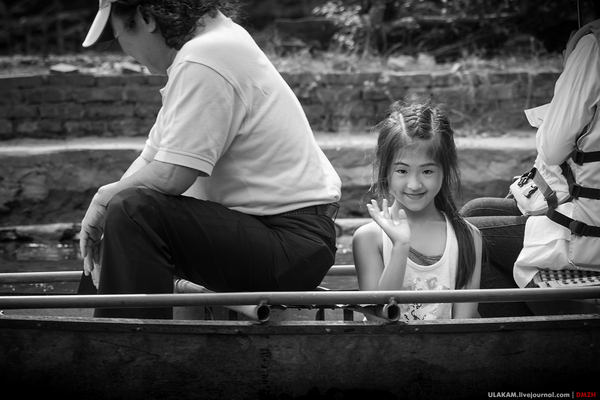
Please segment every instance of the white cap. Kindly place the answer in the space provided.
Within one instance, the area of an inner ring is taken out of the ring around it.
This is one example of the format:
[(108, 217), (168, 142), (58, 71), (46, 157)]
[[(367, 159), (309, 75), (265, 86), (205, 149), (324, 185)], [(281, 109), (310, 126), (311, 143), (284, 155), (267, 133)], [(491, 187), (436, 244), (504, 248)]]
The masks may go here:
[(116, 0), (99, 0), (99, 9), (92, 24), (84, 41), (82, 45), (84, 47), (88, 47), (94, 44), (98, 40), (104, 29), (109, 18), (111, 10), (111, 3)]

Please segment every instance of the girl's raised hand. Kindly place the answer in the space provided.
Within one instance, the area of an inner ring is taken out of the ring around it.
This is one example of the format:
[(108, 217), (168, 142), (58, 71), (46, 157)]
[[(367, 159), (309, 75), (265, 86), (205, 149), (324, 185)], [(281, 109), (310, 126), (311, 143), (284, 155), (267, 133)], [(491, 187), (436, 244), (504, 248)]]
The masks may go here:
[(372, 219), (381, 227), (391, 240), (394, 245), (404, 245), (408, 246), (410, 243), (410, 229), (405, 211), (399, 207), (395, 212), (394, 207), (388, 207), (388, 203), (385, 198), (382, 202), (382, 210), (380, 210), (376, 200), (371, 200), (371, 204), (367, 204), (367, 208)]

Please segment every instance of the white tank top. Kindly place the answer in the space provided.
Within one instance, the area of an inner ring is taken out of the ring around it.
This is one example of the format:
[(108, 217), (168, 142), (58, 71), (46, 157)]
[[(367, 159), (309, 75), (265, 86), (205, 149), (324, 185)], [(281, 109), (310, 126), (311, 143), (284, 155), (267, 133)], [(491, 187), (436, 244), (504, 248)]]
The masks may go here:
[[(405, 276), (402, 290), (449, 290), (455, 288), (456, 270), (458, 262), (458, 245), (454, 229), (445, 214), (447, 232), (445, 248), (440, 260), (429, 266), (418, 265), (407, 257), (407, 263)], [(448, 319), (452, 319), (452, 303), (424, 303), (422, 304), (400, 304), (401, 314), (400, 320), (406, 321), (417, 320)], [(391, 256), (392, 242), (382, 229), (383, 247), (383, 261), (385, 266), (389, 261)]]

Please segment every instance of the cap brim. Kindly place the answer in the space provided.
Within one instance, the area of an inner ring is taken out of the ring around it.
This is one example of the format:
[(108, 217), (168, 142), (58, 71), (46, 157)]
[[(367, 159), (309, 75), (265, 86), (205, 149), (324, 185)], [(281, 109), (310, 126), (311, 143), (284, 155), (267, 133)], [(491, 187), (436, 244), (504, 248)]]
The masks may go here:
[(107, 6), (103, 8), (99, 9), (92, 24), (84, 41), (82, 45), (84, 47), (88, 47), (96, 43), (100, 37), (105, 28), (110, 15), (111, 9), (111, 4), (112, 3), (108, 2)]

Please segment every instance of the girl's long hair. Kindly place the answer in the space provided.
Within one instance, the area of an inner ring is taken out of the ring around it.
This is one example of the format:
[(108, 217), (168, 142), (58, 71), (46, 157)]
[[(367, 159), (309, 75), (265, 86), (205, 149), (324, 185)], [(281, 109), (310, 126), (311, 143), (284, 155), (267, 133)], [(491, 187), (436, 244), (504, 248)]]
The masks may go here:
[(380, 200), (384, 198), (392, 200), (389, 185), (389, 179), (393, 171), (393, 166), (400, 154), (410, 145), (426, 142), (429, 155), (443, 171), (443, 179), (441, 188), (435, 197), (434, 202), (436, 208), (447, 215), (455, 231), (459, 248), (456, 282), (456, 289), (465, 288), (474, 273), (476, 261), (476, 253), (472, 228), (459, 213), (453, 198), (453, 189), (456, 194), (460, 194), (461, 188), (457, 153), (454, 141), (454, 132), (447, 117), (439, 108), (435, 107), (428, 101), (398, 102), (392, 104), (386, 118), (374, 128), (378, 134), (378, 138), (373, 165), (374, 181), (374, 192)]
[(139, 9), (142, 17), (146, 18), (150, 16), (156, 21), (166, 42), (169, 47), (179, 50), (184, 44), (195, 36), (197, 27), (202, 25), (202, 16), (207, 15), (213, 17), (219, 11), (232, 18), (236, 17), (239, 10), (238, 0), (116, 0), (112, 5), (112, 13), (124, 20), (126, 29), (135, 29), (135, 12)]

